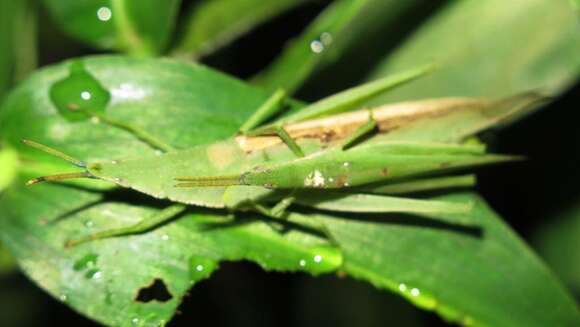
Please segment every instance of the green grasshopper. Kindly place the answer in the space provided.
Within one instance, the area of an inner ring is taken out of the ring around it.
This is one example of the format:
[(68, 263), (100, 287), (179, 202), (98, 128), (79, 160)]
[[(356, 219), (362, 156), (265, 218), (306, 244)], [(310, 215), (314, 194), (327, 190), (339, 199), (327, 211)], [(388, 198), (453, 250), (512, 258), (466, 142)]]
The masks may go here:
[[(474, 134), (511, 118), (543, 98), (535, 94), (526, 94), (496, 101), (465, 98), (453, 98), (408, 102), (352, 111), (363, 102), (384, 91), (423, 75), (429, 69), (419, 68), (353, 88), (321, 100), (303, 109), (266, 125), (259, 126), (282, 109), (285, 96), (283, 91), (276, 91), (240, 129), (240, 134), (232, 138), (183, 150), (174, 149), (137, 127), (98, 116), (104, 122), (125, 129), (153, 147), (164, 152), (135, 158), (97, 162), (84, 162), (47, 146), (31, 141), (23, 141), (28, 145), (61, 158), (84, 170), (79, 172), (37, 177), (27, 184), (78, 178), (94, 178), (114, 183), (122, 187), (136, 190), (156, 198), (171, 200), (176, 203), (133, 226), (99, 232), (66, 242), (70, 246), (93, 240), (145, 232), (177, 216), (190, 205), (237, 210), (252, 210), (273, 218), (282, 218), (292, 204), (340, 212), (396, 212), (416, 214), (437, 218), (442, 214), (462, 213), (471, 209), (470, 204), (404, 198), (395, 196), (401, 194), (474, 185), (474, 175), (446, 176), (442, 174), (476, 166), (512, 160), (516, 157), (487, 154), (483, 145), (468, 141)], [(460, 218), (450, 215), (449, 223), (464, 223)], [(430, 138), (424, 140), (419, 137), (427, 128)]]

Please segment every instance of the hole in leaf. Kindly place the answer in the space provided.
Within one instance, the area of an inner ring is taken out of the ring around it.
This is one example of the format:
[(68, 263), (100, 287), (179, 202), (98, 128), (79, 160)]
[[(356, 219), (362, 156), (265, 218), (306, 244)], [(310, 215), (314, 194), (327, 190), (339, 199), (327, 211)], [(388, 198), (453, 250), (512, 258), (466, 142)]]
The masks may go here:
[(173, 297), (169, 291), (165, 283), (162, 279), (156, 278), (150, 285), (140, 288), (138, 293), (136, 297), (136, 301), (146, 303), (153, 301), (166, 302), (172, 299)]

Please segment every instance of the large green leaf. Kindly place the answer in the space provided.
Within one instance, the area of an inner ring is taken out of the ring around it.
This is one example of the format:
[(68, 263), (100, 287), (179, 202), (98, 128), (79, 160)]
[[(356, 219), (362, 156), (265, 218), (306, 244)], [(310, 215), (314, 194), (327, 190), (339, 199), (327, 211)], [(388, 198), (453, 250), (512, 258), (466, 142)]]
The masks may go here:
[[(193, 208), (177, 220), (143, 235), (98, 241), (70, 249), (63, 248), (64, 242), (72, 237), (136, 222), (168, 204), (127, 190), (119, 190), (97, 181), (45, 184), (30, 188), (23, 186), (26, 179), (40, 174), (67, 171), (69, 167), (50, 157), (21, 145), (20, 139), (27, 138), (46, 143), (82, 159), (109, 159), (136, 156), (151, 150), (128, 133), (90, 120), (75, 120), (63, 115), (50, 100), (50, 88), (68, 75), (71, 64), (65, 63), (47, 69), (35, 75), (11, 94), (0, 113), (0, 138), (18, 150), (21, 160), (20, 176), (0, 199), (0, 238), (14, 255), (25, 272), (48, 292), (89, 317), (106, 324), (156, 325), (171, 318), (187, 289), (210, 274), (222, 260), (252, 260), (266, 269), (318, 273), (340, 270), (384, 288), (401, 290), (404, 296), (421, 307), (435, 309), (447, 319), (491, 325), (562, 325), (580, 322), (578, 311), (570, 297), (529, 249), (480, 202), (473, 216), (465, 216), (482, 229), (463, 229), (403, 216), (360, 216), (355, 220), (348, 216), (294, 214), (289, 217), (290, 229), (281, 234), (275, 224), (248, 215), (232, 218), (222, 211)], [(140, 60), (117, 57), (83, 58), (84, 66), (111, 95), (106, 116), (135, 123), (174, 146), (185, 147), (231, 136), (242, 122), (269, 95), (201, 66), (181, 64), (166, 60)], [(315, 232), (300, 227), (316, 217), (325, 224), (341, 250)], [(152, 300), (143, 293), (157, 280), (156, 287), (165, 286), (171, 295)], [(448, 200), (464, 201), (467, 197), (459, 196)]]
[(383, 96), (378, 102), (456, 95), (473, 96), (500, 96), (537, 88), (544, 88), (556, 93), (575, 80), (580, 72), (580, 37), (578, 19), (567, 0), (516, 0), (512, 1), (492, 0), (487, 1), (467, 0), (451, 2), (422, 26), (392, 54), (388, 56), (371, 77), (381, 76), (416, 62), (434, 61), (441, 66), (439, 70), (427, 77)]
[(345, 217), (341, 219), (327, 217), (323, 218), (328, 229), (340, 245), (344, 255), (344, 271), (357, 278), (368, 280), (376, 286), (399, 293), (420, 307), (438, 312), (444, 319), (469, 325), (512, 326), (572, 326), (580, 323), (580, 314), (574, 301), (543, 263), (538, 258), (483, 201), (476, 196), (467, 193), (441, 197), (447, 201), (473, 201), (476, 205), (469, 218), (478, 222), (479, 227), (472, 229), (459, 229), (449, 226), (429, 224), (421, 221), (395, 215), (380, 215), (369, 217), (372, 221)]
[(274, 1), (252, 0), (240, 0), (236, 1), (226, 0), (208, 0), (193, 7), (183, 27), (183, 33), (180, 37), (175, 48), (172, 52), (173, 56), (190, 59), (197, 58), (210, 54), (234, 39), (247, 32), (256, 26), (281, 13), (305, 2), (305, 0), (282, 0)]
[[(0, 198), (0, 238), (15, 256), (26, 273), (50, 293), (89, 317), (109, 325), (122, 325), (130, 323), (155, 326), (170, 319), (188, 288), (211, 273), (219, 261), (248, 259), (256, 262), (266, 269), (319, 273), (336, 269), (341, 263), (341, 254), (321, 237), (298, 231), (281, 234), (267, 223), (249, 218), (234, 221), (221, 211), (193, 210), (180, 220), (145, 235), (93, 243), (69, 250), (64, 248), (64, 241), (71, 236), (133, 223), (155, 212), (166, 204), (131, 192), (110, 190), (103, 194), (95, 189), (108, 189), (107, 185), (90, 183), (75, 187), (59, 184), (49, 184), (27, 189), (23, 180), (33, 175), (70, 168), (22, 146), (19, 139), (28, 138), (50, 144), (83, 158), (119, 158), (138, 155), (151, 150), (126, 132), (86, 120), (70, 122), (51, 102), (48, 91), (55, 82), (67, 77), (70, 64), (66, 63), (43, 71), (26, 82), (9, 97), (0, 115), (1, 140), (19, 149), (22, 163), (21, 176)], [(143, 126), (173, 146), (185, 147), (231, 136), (245, 118), (268, 96), (237, 81), (199, 66), (172, 63), (168, 61), (138, 61), (119, 58), (84, 59), (84, 66), (111, 92), (112, 98), (105, 114)], [(173, 297), (167, 301), (140, 302), (136, 300), (140, 289), (149, 287), (157, 278), (163, 283)], [(320, 255), (323, 261), (312, 259)]]
[(58, 25), (69, 34), (84, 42), (103, 49), (116, 49), (138, 55), (153, 55), (161, 53), (167, 45), (172, 33), (181, 0), (168, 0), (164, 1), (150, 0), (131, 1), (127, 0), (44, 0), (45, 5)]

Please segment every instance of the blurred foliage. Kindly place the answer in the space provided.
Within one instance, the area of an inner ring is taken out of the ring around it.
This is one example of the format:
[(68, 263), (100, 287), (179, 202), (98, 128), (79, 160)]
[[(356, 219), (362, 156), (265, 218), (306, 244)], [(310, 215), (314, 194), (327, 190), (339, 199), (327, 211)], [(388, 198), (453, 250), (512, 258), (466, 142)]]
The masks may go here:
[(576, 206), (565, 211), (554, 217), (548, 222), (544, 223), (537, 231), (532, 240), (539, 253), (546, 261), (563, 281), (566, 285), (572, 289), (576, 297), (580, 298), (580, 253), (574, 249), (580, 249), (580, 207), (577, 203)]
[(233, 1), (227, 0), (215, 0), (198, 3), (192, 6), (183, 27), (183, 31), (172, 52), (172, 56), (188, 59), (195, 59), (206, 56), (233, 41), (257, 26), (296, 6), (303, 4), (307, 0), (280, 0), (276, 1), (248, 0)]
[(12, 86), (13, 82), (23, 79), (27, 74), (35, 68), (36, 64), (36, 2), (33, 0), (22, 0), (18, 1), (4, 0), (0, 0), (0, 100), (8, 89)]
[(386, 95), (375, 102), (397, 101), (429, 97), (454, 96), (502, 96), (532, 89), (538, 89), (556, 95), (562, 92), (575, 81), (580, 71), (580, 34), (578, 30), (578, 21), (566, 0), (549, 1), (541, 0), (519, 0), (506, 2), (501, 0), (452, 2), (427, 21), (396, 50), (386, 58), (372, 76), (377, 77), (421, 61), (432, 61), (440, 66), (438, 71), (412, 85), (408, 85)]
[(175, 24), (175, 20), (181, 0), (168, 0), (164, 1), (152, 0), (129, 1), (123, 0), (45, 0), (44, 4), (58, 25), (65, 31), (72, 36), (95, 47), (105, 49), (114, 49), (141, 56), (147, 56), (158, 55), (164, 51), (170, 39)]
[[(373, 103), (455, 95), (498, 96), (536, 88), (557, 97), (577, 80), (580, 67), (579, 0), (399, 1), (369, 0), (306, 1), (206, 0), (201, 1), (53, 0), (0, 1), (0, 97), (36, 67), (38, 17), (42, 18), (40, 63), (103, 51), (116, 51), (133, 56), (169, 56), (227, 67), (227, 62), (259, 69), (252, 81), (266, 89), (282, 87), (314, 100), (351, 85), (429, 61), (440, 65), (438, 72), (388, 94)], [(275, 322), (273, 296), (280, 302), (279, 317), (292, 307), (295, 323), (302, 325), (329, 322), (341, 325), (421, 324), (416, 311), (398, 300), (346, 279), (300, 279), (294, 287), (278, 285), (296, 280), (250, 270), (241, 282), (235, 266), (227, 264), (208, 281), (201, 283), (221, 260), (251, 259), (267, 269), (323, 272), (296, 267), (295, 255), (312, 255), (325, 241), (301, 232), (279, 235), (263, 223), (249, 219), (249, 223), (209, 233), (204, 228), (224, 218), (217, 212), (187, 213), (199, 221), (182, 219), (142, 236), (104, 242), (65, 252), (60, 246), (65, 236), (105, 226), (125, 225), (166, 204), (111, 189), (107, 185), (89, 184), (98, 190), (68, 189), (54, 184), (22, 192), (23, 178), (66, 167), (18, 145), (19, 137), (37, 137), (72, 153), (106, 159), (149, 150), (125, 133), (86, 121), (72, 124), (59, 118), (47, 97), (50, 84), (67, 76), (67, 64), (52, 66), (23, 83), (0, 110), (0, 116), (11, 125), (0, 125), (0, 189), (12, 185), (6, 193), (0, 193), (0, 234), (27, 274), (51, 294), (89, 317), (109, 324), (157, 322), (171, 318), (188, 288), (195, 282), (189, 315), (199, 320), (203, 312), (218, 324)], [(580, 318), (576, 304), (529, 248), (475, 194), (451, 195), (451, 199), (467, 197), (477, 202), (477, 217), (483, 221), (483, 236), (480, 240), (455, 232), (405, 223), (399, 225), (321, 217), (345, 246), (343, 272), (397, 293), (421, 308), (437, 311), (443, 318), (468, 323), (514, 326), (575, 324)], [(89, 69), (114, 95), (106, 113), (138, 123), (173, 145), (190, 146), (230, 136), (267, 93), (203, 68), (163, 60), (146, 62), (124, 58), (88, 58)], [(578, 246), (579, 216), (576, 201), (551, 204), (561, 210), (543, 211), (533, 242), (561, 279), (578, 294), (580, 258), (570, 255)], [(0, 281), (0, 306), (11, 314), (2, 316), (1, 325), (27, 324), (26, 311), (42, 312), (39, 292), (20, 291), (11, 285), (13, 260), (0, 245)], [(173, 297), (167, 302), (152, 301), (144, 304), (130, 300), (155, 276), (160, 276)], [(578, 149), (551, 147), (550, 163), (576, 157)], [(365, 297), (369, 306), (341, 302), (354, 296)], [(234, 289), (249, 281), (246, 298), (240, 298)], [(192, 268), (201, 264), (209, 270), (197, 276)], [(48, 226), (40, 223), (62, 216), (68, 218)], [(549, 180), (552, 168), (543, 170), (540, 180)], [(215, 299), (214, 311), (207, 307), (206, 295)], [(279, 249), (272, 258), (262, 248)], [(114, 316), (120, 306), (127, 309), (124, 315)], [(276, 58), (264, 59), (267, 52), (277, 53)], [(16, 183), (12, 179), (14, 170), (21, 172)], [(390, 314), (399, 316), (396, 321), (384, 320)], [(553, 193), (565, 192), (553, 183)], [(261, 293), (270, 295), (252, 302)], [(547, 214), (557, 211), (554, 220)], [(576, 170), (574, 161), (567, 169)], [(391, 305), (401, 310), (388, 311)]]

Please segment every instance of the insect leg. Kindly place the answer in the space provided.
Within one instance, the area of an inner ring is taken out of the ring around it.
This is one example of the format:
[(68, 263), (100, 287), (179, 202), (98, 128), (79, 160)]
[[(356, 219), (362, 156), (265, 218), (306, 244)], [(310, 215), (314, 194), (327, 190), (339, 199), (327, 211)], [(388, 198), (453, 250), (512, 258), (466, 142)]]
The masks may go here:
[(377, 126), (377, 122), (372, 115), (372, 111), (369, 111), (369, 120), (365, 124), (361, 126), (350, 136), (345, 140), (341, 146), (344, 151), (353, 145), (362, 137), (376, 130)]
[(476, 183), (475, 175), (462, 175), (458, 176), (452, 176), (412, 179), (394, 183), (362, 186), (354, 190), (366, 193), (379, 194), (394, 195), (410, 193), (427, 192), (445, 189), (450, 189), (474, 187)]
[(282, 105), (286, 97), (286, 91), (279, 89), (273, 95), (269, 97), (267, 101), (259, 107), (257, 111), (251, 115), (247, 121), (243, 124), (239, 131), (244, 135), (248, 133), (273, 115), (283, 108)]
[(389, 90), (405, 84), (423, 76), (434, 70), (435, 66), (432, 64), (427, 64), (392, 75), (343, 91), (322, 99), (302, 109), (277, 121), (276, 124), (287, 124), (330, 115), (348, 111), (359, 107), (365, 102)]
[(473, 225), (474, 222), (468, 214), (473, 208), (473, 202), (467, 202), (464, 203), (458, 202), (429, 199), (415, 199), (402, 197), (355, 193), (326, 192), (319, 194), (315, 197), (307, 193), (297, 198), (295, 203), (321, 210), (327, 210), (337, 212), (386, 214), (387, 213), (401, 213), (417, 215), (447, 223), (457, 225)]
[(278, 202), (271, 210), (272, 215), (277, 217), (281, 217), (285, 214), (288, 207), (294, 203), (295, 199), (294, 195), (289, 195)]
[(295, 214), (285, 210), (293, 203), (294, 203), (296, 198), (292, 195), (288, 196), (289, 197), (284, 198), (273, 207), (269, 208), (259, 203), (254, 203), (248, 204), (248, 208), (253, 210), (267, 217), (277, 220), (277, 221), (283, 225), (275, 224), (275, 221), (265, 221), (274, 230), (282, 233), (289, 230), (289, 226), (284, 223), (296, 224), (325, 236), (333, 245), (339, 245), (324, 225), (319, 221), (315, 219), (300, 219), (300, 221), (295, 221), (293, 218)]
[(289, 134), (283, 126), (279, 125), (270, 125), (265, 128), (261, 128), (250, 132), (245, 135), (253, 136), (276, 135), (282, 140), (297, 157), (304, 157), (304, 153), (300, 147)]
[(84, 243), (96, 240), (144, 233), (174, 218), (186, 210), (186, 206), (181, 204), (174, 204), (151, 216), (134, 225), (115, 229), (106, 230), (88, 235), (88, 236), (76, 239), (68, 240), (65, 245), (67, 247), (72, 247)]
[(275, 132), (289, 148), (297, 157), (304, 157), (304, 153), (300, 147), (292, 138), (282, 126), (279, 126), (275, 128)]

